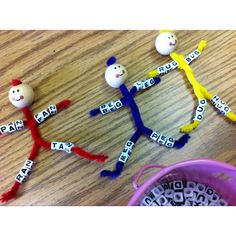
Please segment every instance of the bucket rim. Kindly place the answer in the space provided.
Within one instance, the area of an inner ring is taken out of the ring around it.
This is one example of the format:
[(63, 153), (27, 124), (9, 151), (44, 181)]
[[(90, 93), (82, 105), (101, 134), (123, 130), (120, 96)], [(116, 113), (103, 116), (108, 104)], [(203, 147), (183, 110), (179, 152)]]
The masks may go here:
[[(233, 166), (229, 164), (218, 160), (206, 159), (208, 157), (201, 157), (203, 158), (198, 158), (190, 160), (187, 160), (175, 163), (161, 169), (148, 178), (144, 183), (140, 185), (138, 189), (135, 191), (130, 200), (128, 204), (128, 206), (134, 206), (136, 205), (138, 200), (148, 187), (154, 183), (157, 179), (159, 179), (169, 173), (173, 170), (182, 167), (191, 166), (197, 164), (203, 164), (209, 166), (216, 165), (219, 167), (221, 167), (229, 170), (236, 171), (236, 167)], [(145, 165), (144, 167), (147, 166), (149, 165)]]

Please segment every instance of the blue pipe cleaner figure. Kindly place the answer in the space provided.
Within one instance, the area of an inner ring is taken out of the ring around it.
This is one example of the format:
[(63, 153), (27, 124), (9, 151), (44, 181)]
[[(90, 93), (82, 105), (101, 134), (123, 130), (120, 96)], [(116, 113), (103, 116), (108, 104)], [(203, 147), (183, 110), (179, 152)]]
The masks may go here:
[(188, 134), (184, 134), (179, 140), (175, 140), (172, 138), (158, 133), (144, 126), (138, 107), (134, 99), (135, 94), (140, 90), (146, 89), (157, 84), (161, 81), (159, 77), (150, 78), (145, 80), (136, 82), (133, 86), (130, 91), (129, 91), (124, 83), (128, 75), (126, 68), (120, 64), (116, 63), (116, 58), (113, 56), (107, 60), (107, 68), (105, 74), (105, 80), (111, 87), (115, 88), (119, 88), (121, 93), (123, 96), (121, 99), (104, 104), (99, 107), (94, 109), (90, 111), (90, 116), (95, 116), (99, 114), (103, 115), (114, 111), (119, 109), (124, 106), (128, 106), (130, 109), (133, 117), (136, 130), (132, 136), (127, 142), (119, 158), (113, 171), (105, 170), (101, 171), (100, 175), (103, 177), (109, 177), (113, 179), (117, 178), (122, 172), (125, 164), (128, 160), (131, 155), (134, 148), (135, 144), (138, 140), (143, 134), (149, 137), (153, 140), (161, 145), (165, 146), (169, 148), (174, 148), (179, 149), (183, 147), (188, 141), (190, 137)]

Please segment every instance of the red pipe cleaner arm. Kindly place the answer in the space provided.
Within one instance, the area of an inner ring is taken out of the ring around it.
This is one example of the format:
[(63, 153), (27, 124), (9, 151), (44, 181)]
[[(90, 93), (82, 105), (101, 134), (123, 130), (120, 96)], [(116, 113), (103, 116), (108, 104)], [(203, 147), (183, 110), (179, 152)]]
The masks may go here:
[(81, 148), (77, 146), (76, 147), (72, 147), (71, 151), (80, 156), (89, 160), (93, 160), (92, 161), (94, 160), (101, 163), (105, 162), (105, 160), (109, 157), (101, 154), (94, 154), (87, 152)]
[[(80, 156), (89, 160), (94, 160), (98, 162), (104, 162), (108, 157), (104, 155), (96, 154), (94, 154), (87, 152), (81, 148), (77, 146), (73, 146), (71, 149), (71, 151)], [(46, 141), (43, 139), (42, 139), (38, 130), (37, 127), (32, 127), (31, 130), (32, 137), (34, 140), (36, 142), (41, 146), (45, 148), (46, 149), (52, 149), (52, 146), (54, 142), (53, 143)], [(65, 151), (66, 150), (60, 149), (54, 149), (57, 150)], [(67, 143), (61, 143), (64, 145)]]
[(26, 127), (28, 126), (28, 124), (27, 120), (16, 120), (16, 121), (8, 123), (9, 124), (4, 125), (0, 125), (0, 136), (4, 134), (14, 133), (14, 132), (22, 130)]
[(46, 120), (48, 117), (56, 115), (58, 112), (70, 106), (71, 104), (71, 100), (67, 99), (63, 100), (55, 105), (49, 105), (48, 108), (34, 115), (34, 120), (31, 121), (31, 125), (38, 125)]
[(64, 109), (69, 107), (71, 105), (72, 101), (68, 99), (64, 99), (66, 100), (63, 100), (55, 105), (57, 106), (56, 107), (58, 111), (60, 111)]
[[(105, 161), (108, 157), (104, 155), (98, 154), (94, 154), (87, 152), (81, 148), (77, 146), (75, 146), (71, 148), (71, 151), (80, 156), (89, 160), (94, 160), (101, 163), (105, 162)], [(34, 131), (32, 135), (33, 139), (40, 145), (46, 149), (52, 149), (52, 144), (53, 143), (46, 141), (40, 137), (39, 136), (37, 133), (37, 132)], [(62, 149), (61, 149), (61, 151), (66, 151)]]
[[(5, 202), (7, 202), (15, 198), (16, 198), (18, 192), (22, 184), (23, 183), (21, 183), (17, 181), (15, 181), (11, 189), (7, 192), (3, 193), (0, 199), (0, 201), (4, 203)], [(40, 149), (40, 145), (35, 142), (33, 146), (28, 160), (33, 161), (34, 161), (38, 154)]]

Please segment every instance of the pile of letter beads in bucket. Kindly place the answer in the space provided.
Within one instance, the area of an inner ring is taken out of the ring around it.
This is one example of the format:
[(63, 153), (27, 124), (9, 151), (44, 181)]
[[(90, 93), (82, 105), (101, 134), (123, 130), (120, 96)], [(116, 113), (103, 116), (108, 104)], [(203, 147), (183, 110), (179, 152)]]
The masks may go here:
[(139, 205), (142, 206), (226, 206), (229, 204), (217, 194), (215, 190), (203, 184), (194, 182), (188, 181), (177, 180), (177, 181), (168, 182), (156, 185), (153, 189), (149, 190), (149, 191), (141, 200)]

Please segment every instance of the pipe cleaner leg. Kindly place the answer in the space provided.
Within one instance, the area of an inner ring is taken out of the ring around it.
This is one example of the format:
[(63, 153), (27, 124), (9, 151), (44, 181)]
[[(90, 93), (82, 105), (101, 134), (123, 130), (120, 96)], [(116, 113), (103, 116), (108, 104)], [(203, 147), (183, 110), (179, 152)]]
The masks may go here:
[(236, 114), (232, 112), (231, 111), (230, 107), (222, 100), (221, 99), (219, 96), (215, 95), (214, 95), (206, 90), (205, 91), (204, 90), (205, 94), (205, 95), (208, 100), (215, 106), (215, 108), (219, 110), (221, 114), (225, 115), (226, 117), (232, 121), (236, 121)]
[(174, 148), (179, 149), (185, 146), (185, 145), (190, 137), (188, 134), (184, 134), (179, 140), (176, 140), (171, 137), (168, 137), (164, 135), (158, 133), (146, 127), (144, 127), (143, 130), (143, 132), (153, 140), (161, 145), (162, 145), (169, 148)]
[(17, 175), (15, 179), (15, 182), (11, 189), (7, 192), (3, 193), (0, 199), (1, 202), (7, 202), (15, 198), (17, 198), (16, 197), (21, 185), (26, 181), (27, 177), (29, 177), (30, 174), (33, 166), (33, 162), (37, 156), (39, 152), (40, 148), (40, 145), (39, 145), (35, 142), (32, 148), (29, 158), (25, 163), (18, 174)]
[(125, 164), (128, 160), (131, 155), (136, 143), (140, 137), (142, 133), (141, 131), (136, 131), (130, 139), (131, 140), (128, 140), (121, 154), (120, 155), (119, 159), (116, 164), (114, 171), (106, 170), (101, 171), (100, 176), (103, 177), (109, 177), (112, 179), (114, 179), (118, 177), (122, 172)]
[(206, 100), (205, 97), (203, 94), (203, 89), (206, 89), (199, 84), (196, 84), (194, 88), (194, 93), (198, 99), (198, 105), (195, 111), (195, 114), (193, 118), (193, 122), (185, 125), (180, 128), (180, 132), (185, 133), (189, 133), (195, 129), (200, 125), (200, 123), (203, 119), (203, 117), (207, 102), (206, 104)]
[[(66, 151), (64, 152), (70, 153), (72, 152), (82, 157), (92, 161), (95, 161), (103, 163), (108, 157), (104, 155), (98, 154), (93, 154), (88, 152), (77, 146), (74, 146), (74, 144), (69, 142), (51, 142), (50, 144), (50, 148), (53, 150)], [(48, 146), (49, 145), (44, 146), (47, 148)]]
[(194, 114), (193, 122), (189, 124), (185, 125), (180, 128), (180, 132), (185, 133), (189, 133), (195, 129), (200, 125), (200, 123), (203, 119), (204, 112), (206, 108), (206, 99), (202, 98), (204, 99), (198, 99), (198, 105), (195, 111), (195, 116)]
[(103, 163), (108, 157), (104, 155), (98, 154), (94, 154), (87, 152), (81, 148), (77, 146), (74, 146), (74, 144), (69, 142), (50, 142), (43, 140), (40, 136), (39, 131), (35, 128), (33, 128), (32, 132), (32, 136), (35, 141), (40, 145), (46, 149), (50, 149), (55, 150), (64, 151), (68, 153), (70, 153), (72, 152), (80, 156), (89, 160), (94, 160), (98, 162), (102, 162)]

